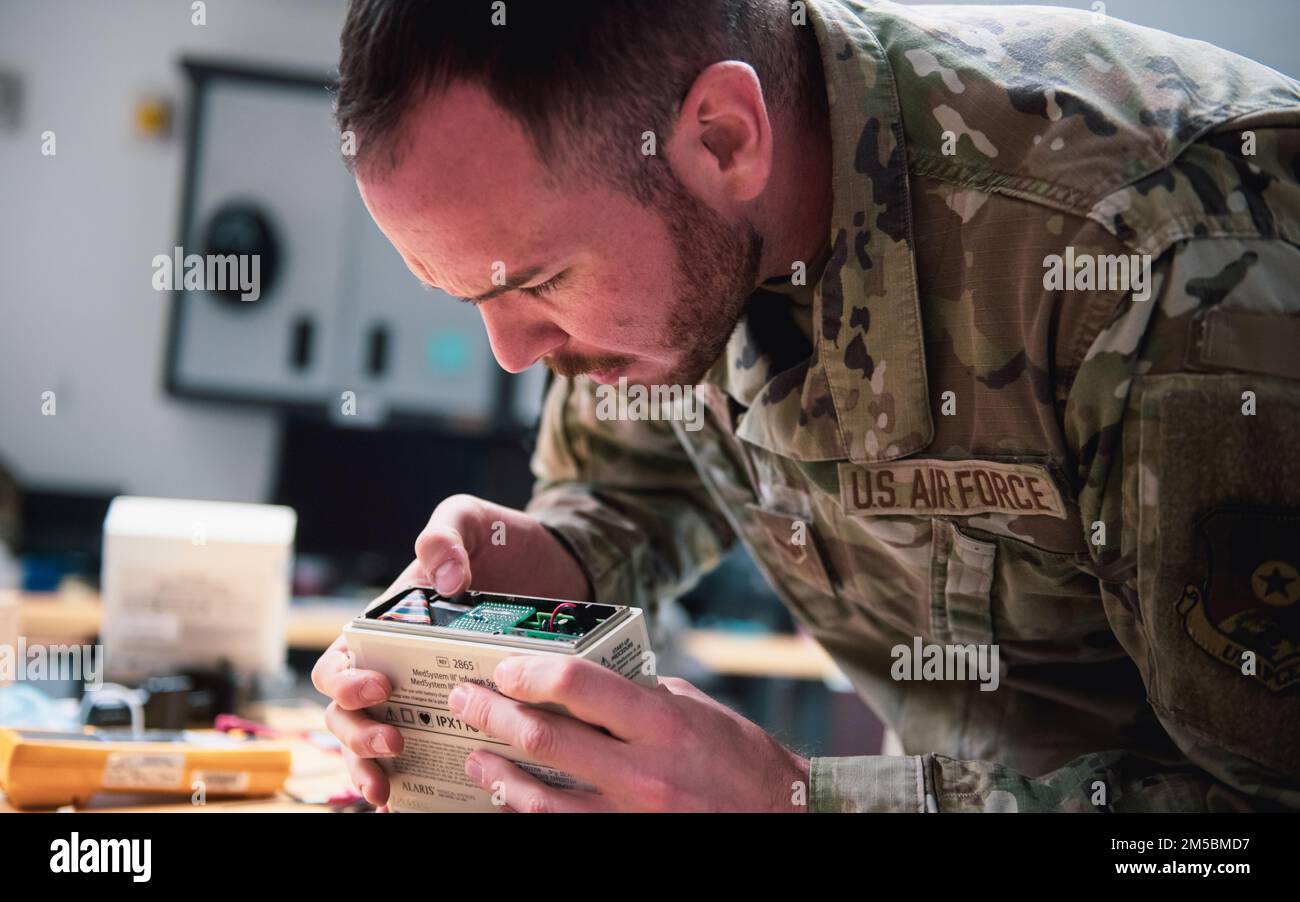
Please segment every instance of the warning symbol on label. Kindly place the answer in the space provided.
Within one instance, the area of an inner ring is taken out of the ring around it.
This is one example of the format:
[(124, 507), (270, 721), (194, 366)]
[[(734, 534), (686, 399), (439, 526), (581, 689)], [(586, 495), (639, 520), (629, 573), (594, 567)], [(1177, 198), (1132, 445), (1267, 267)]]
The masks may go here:
[(388, 722), (397, 722), (397, 718), (394, 710), (392, 707), (388, 707), (385, 719), (387, 723)]

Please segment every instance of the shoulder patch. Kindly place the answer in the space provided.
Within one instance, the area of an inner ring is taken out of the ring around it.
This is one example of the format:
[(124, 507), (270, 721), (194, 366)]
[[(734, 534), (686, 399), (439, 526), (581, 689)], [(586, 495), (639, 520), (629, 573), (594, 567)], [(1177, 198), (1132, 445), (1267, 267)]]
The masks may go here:
[(1204, 545), (1208, 567), (1205, 584), (1187, 583), (1178, 602), (1178, 611), (1191, 638), (1210, 655), (1277, 692), (1300, 682), (1300, 511), (1289, 509), (1220, 509), (1211, 511), (1197, 523), (1197, 535)]

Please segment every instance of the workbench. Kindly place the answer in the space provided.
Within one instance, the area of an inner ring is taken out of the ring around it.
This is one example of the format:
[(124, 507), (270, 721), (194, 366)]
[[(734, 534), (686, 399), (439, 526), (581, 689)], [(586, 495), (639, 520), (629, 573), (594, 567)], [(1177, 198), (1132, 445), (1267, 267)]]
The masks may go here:
[[(341, 756), (303, 740), (291, 740), (293, 759), (291, 778), (277, 798), (214, 800), (200, 806), (191, 804), (188, 797), (168, 798), (117, 795), (96, 797), (77, 811), (218, 812), (331, 812), (324, 800), (347, 792), (351, 785)], [(783, 635), (747, 635), (718, 630), (686, 630), (680, 639), (684, 653), (712, 672), (729, 676), (817, 680), (839, 680), (839, 672), (825, 652), (808, 637)], [(90, 591), (58, 594), (20, 593), (19, 630), (29, 644), (91, 644), (99, 634), (103, 612), (99, 597)], [(321, 652), (339, 636), (343, 623), (365, 606), (311, 601), (291, 604), (286, 637), (290, 650), (301, 652)], [(299, 731), (324, 730), (324, 707), (328, 701), (322, 696), (319, 704), (279, 708), (270, 703), (261, 711), (252, 713), (252, 718), (278, 729)], [(0, 793), (0, 813), (14, 812)]]

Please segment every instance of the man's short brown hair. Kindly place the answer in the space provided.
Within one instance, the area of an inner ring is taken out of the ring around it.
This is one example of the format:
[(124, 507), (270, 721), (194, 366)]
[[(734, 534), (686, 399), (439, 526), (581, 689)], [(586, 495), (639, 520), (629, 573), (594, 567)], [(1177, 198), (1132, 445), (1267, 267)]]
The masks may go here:
[(668, 138), (681, 101), (702, 69), (721, 60), (744, 60), (757, 71), (769, 108), (805, 111), (808, 97), (823, 98), (818, 57), (810, 24), (796, 24), (791, 4), (781, 0), (433, 0), (351, 0), (342, 34), (336, 116), (340, 130), (353, 132), (358, 150), (348, 166), (381, 175), (400, 161), (404, 116), (415, 102), (460, 80), (480, 84), (500, 107), (520, 121), (543, 162), (554, 171), (586, 171), (623, 187), (647, 204), (657, 195), (654, 158), (642, 155), (643, 132), (652, 131), (660, 149)]

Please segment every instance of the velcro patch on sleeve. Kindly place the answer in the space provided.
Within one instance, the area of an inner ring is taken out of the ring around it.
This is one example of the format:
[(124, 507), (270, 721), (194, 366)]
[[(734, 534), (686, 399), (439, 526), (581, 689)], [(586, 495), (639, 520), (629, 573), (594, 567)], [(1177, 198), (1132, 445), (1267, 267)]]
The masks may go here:
[(1194, 340), (1189, 350), (1190, 363), (1196, 369), (1221, 368), (1269, 374), (1291, 379), (1300, 379), (1300, 354), (1295, 353), (1300, 344), (1300, 315), (1269, 314), (1215, 307), (1198, 316), (1193, 322)]
[(841, 503), (846, 511), (857, 515), (938, 514), (962, 516), (989, 513), (1066, 518), (1066, 506), (1060, 491), (1048, 470), (1039, 465), (978, 460), (911, 460), (869, 465), (841, 463), (838, 469)]

